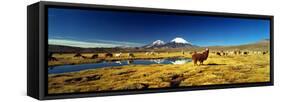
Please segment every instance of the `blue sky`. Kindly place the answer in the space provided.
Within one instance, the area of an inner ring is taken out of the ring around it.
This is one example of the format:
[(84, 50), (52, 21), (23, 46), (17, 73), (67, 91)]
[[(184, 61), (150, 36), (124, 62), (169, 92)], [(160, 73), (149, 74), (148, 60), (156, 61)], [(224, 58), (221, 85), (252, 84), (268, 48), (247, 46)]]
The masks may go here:
[(265, 39), (268, 39), (270, 34), (270, 20), (254, 19), (230, 18), (202, 16), (191, 16), (173, 15), (149, 13), (131, 12), (87, 10), (74, 9), (54, 8), (49, 8), (48, 13), (48, 30), (49, 44), (65, 45), (69, 46), (86, 47), (106, 47), (129, 46), (142, 46), (150, 43), (156, 40), (161, 40), (165, 42), (168, 42), (176, 37), (181, 37), (195, 45), (202, 46), (221, 46), (238, 45), (252, 43)]

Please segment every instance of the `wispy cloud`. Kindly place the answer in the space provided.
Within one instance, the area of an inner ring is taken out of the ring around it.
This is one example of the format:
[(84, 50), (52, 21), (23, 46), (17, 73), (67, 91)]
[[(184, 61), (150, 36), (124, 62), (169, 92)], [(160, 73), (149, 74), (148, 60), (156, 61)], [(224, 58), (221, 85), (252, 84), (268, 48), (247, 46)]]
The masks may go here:
[(49, 39), (48, 42), (49, 44), (56, 45), (72, 46), (74, 47), (91, 48), (95, 48), (102, 47), (106, 48), (117, 47), (135, 47), (142, 46), (143, 44), (131, 42), (116, 41), (104, 40), (100, 40), (84, 41), (75, 40), (63, 39)]

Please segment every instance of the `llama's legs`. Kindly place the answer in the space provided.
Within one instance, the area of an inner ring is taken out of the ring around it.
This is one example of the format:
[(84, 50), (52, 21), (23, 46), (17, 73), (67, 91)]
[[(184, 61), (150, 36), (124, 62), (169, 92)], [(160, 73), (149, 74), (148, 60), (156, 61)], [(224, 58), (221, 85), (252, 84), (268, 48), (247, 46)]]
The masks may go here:
[(196, 67), (197, 63), (197, 60), (194, 60), (194, 64)]
[(203, 65), (203, 61), (200, 61), (200, 65)]

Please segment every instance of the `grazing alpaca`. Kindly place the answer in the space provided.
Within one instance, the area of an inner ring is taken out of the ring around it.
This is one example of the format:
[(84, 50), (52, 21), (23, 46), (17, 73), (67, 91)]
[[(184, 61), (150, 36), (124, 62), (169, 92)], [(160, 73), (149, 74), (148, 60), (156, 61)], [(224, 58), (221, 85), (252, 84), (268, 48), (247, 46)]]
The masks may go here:
[(81, 57), (82, 56), (81, 53), (77, 53), (73, 56), (76, 57)]
[(48, 61), (58, 61), (57, 58), (53, 57), (53, 52), (49, 52), (48, 55)]
[(222, 52), (223, 57), (224, 56), (227, 56), (229, 54), (225, 52)]
[(223, 56), (227, 56), (229, 54), (227, 52), (221, 51), (216, 53), (218, 54), (216, 55)]
[(146, 51), (145, 55), (149, 55), (151, 53), (147, 52)]
[(221, 56), (221, 53), (220, 52), (216, 52), (216, 55)]
[(192, 60), (194, 61), (194, 65), (197, 65), (197, 61), (201, 62), (200, 63), (199, 65), (203, 64), (203, 61), (207, 60), (209, 52), (209, 50), (207, 47), (206, 50), (202, 53), (197, 53), (195, 52), (192, 56)]
[(129, 54), (128, 53), (129, 57), (135, 57), (134, 54), (130, 53)]
[(122, 53), (121, 52), (114, 55), (117, 57), (120, 57)]
[(248, 52), (243, 52), (243, 55), (248, 55), (250, 53)]
[(93, 54), (91, 58), (92, 59), (98, 58), (98, 54)]
[(153, 55), (153, 56), (157, 54), (153, 51), (151, 52), (147, 52), (147, 55)]
[(105, 57), (113, 57), (113, 54), (109, 53), (107, 53), (106, 52)]
[(238, 55), (238, 51), (234, 51), (234, 53), (233, 51), (234, 55)]
[(242, 52), (240, 51), (238, 51), (239, 56)]
[(228, 56), (230, 54), (226, 52), (225, 55), (226, 56)]
[(150, 56), (151, 55), (155, 56), (157, 54), (154, 52), (150, 52)]
[(80, 56), (84, 59), (87, 59), (87, 57), (85, 56)]
[(48, 61), (58, 61), (57, 58), (50, 56), (52, 57), (48, 57)]

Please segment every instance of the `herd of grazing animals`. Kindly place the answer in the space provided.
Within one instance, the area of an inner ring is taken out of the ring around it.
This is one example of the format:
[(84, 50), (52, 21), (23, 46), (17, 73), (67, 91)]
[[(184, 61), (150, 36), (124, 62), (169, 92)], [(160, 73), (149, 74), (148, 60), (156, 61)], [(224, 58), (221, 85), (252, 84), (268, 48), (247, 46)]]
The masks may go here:
[[(94, 59), (99, 58), (99, 55), (98, 54), (94, 54), (90, 57), (85, 56), (80, 53), (77, 53), (72, 57), (77, 58), (90, 59)], [(48, 55), (48, 61), (58, 61), (58, 59), (54, 57), (53, 56), (54, 53), (53, 52), (49, 52)], [(109, 58), (113, 57), (113, 54), (111, 53), (106, 53), (105, 52), (104, 57)], [(122, 53), (118, 53), (114, 55), (116, 56), (114, 57), (121, 57)], [(132, 53), (128, 53), (128, 56), (130, 57), (134, 57), (136, 56)]]
[(76, 57), (81, 57), (82, 56), (81, 53), (77, 53), (73, 56)]
[[(239, 51), (241, 50), (226, 51), (220, 50), (222, 51), (216, 51), (210, 52), (213, 54), (219, 56), (237, 55), (243, 55), (258, 54), (263, 55), (268, 54), (268, 51)], [(189, 52), (192, 58), (192, 60), (194, 63), (194, 65), (198, 65), (197, 62), (199, 62), (199, 65), (202, 65), (205, 60), (207, 60), (207, 59), (209, 55), (209, 50), (207, 47), (205, 51), (201, 53), (197, 53), (196, 51), (192, 52)], [(76, 53), (73, 57), (83, 58), (84, 59), (94, 59), (99, 58), (99, 56), (98, 54), (94, 54), (90, 57), (84, 56), (80, 53)], [(112, 53), (106, 53), (105, 52), (104, 57), (108, 58), (115, 57), (119, 57), (123, 56), (121, 52), (113, 55)], [(59, 60), (52, 55), (55, 53), (50, 52), (49, 51), (48, 57), (48, 61), (57, 61)], [(146, 52), (145, 55), (153, 56), (161, 54), (158, 52), (151, 51), (153, 52)], [(132, 53), (128, 53), (127, 57), (133, 58), (136, 56)], [(183, 51), (181, 51), (181, 54), (185, 55), (185, 52)], [(168, 54), (169, 54), (169, 52), (165, 52)]]
[[(159, 55), (161, 53), (152, 51), (150, 52), (146, 52), (145, 55), (153, 55), (151, 56)], [(169, 54), (169, 52), (166, 53)]]
[(242, 51), (238, 50), (240, 51), (229, 51), (223, 52), (225, 51), (211, 52), (214, 54), (220, 56), (237, 55), (245, 55), (256, 54), (260, 54), (264, 55), (268, 53), (268, 51)]
[[(237, 52), (237, 50), (233, 51), (226, 51), (220, 50), (222, 51), (213, 52), (211, 53), (218, 56), (222, 56), (235, 55), (243, 55), (258, 54), (263, 55), (268, 54), (268, 51), (242, 51), (238, 50)], [(206, 60), (207, 60), (209, 54), (209, 50), (207, 47), (205, 51), (201, 53), (197, 53), (196, 51), (194, 52), (190, 52), (191, 55), (192, 53), (192, 60), (194, 63), (194, 65), (198, 65), (197, 63), (198, 61), (200, 62), (199, 65), (204, 64), (202, 63)]]

